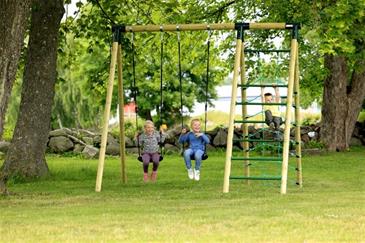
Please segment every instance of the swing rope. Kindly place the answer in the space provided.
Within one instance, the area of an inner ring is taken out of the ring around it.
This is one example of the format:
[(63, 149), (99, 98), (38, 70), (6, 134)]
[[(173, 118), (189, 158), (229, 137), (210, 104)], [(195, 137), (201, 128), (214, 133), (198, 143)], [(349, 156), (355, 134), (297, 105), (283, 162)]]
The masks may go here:
[(181, 50), (180, 35), (179, 26), (177, 26), (177, 30), (178, 46), (178, 62), (179, 74), (179, 78), (180, 96), (180, 102), (181, 120), (181, 126), (183, 129), (184, 124), (183, 107), (183, 102), (182, 85), (182, 77), (181, 60)]
[[(210, 45), (211, 31), (209, 25), (208, 27), (208, 31), (207, 48), (207, 63), (206, 70), (205, 95), (205, 118), (204, 129), (204, 133), (206, 133), (207, 129), (207, 124), (208, 106), (208, 96), (209, 80), (210, 62)], [(204, 153), (202, 157), (203, 161), (204, 160), (208, 158), (206, 144), (204, 144)]]
[[(208, 25), (208, 29), (207, 50), (207, 64), (206, 68), (205, 89), (205, 110), (204, 115), (205, 119), (204, 126), (204, 133), (206, 132), (207, 128), (207, 121), (208, 101), (208, 97), (209, 79), (210, 61), (209, 63), (210, 55), (210, 43), (211, 31)], [(180, 37), (179, 26), (177, 26), (178, 51), (178, 59), (179, 75), (180, 97), (180, 101), (181, 107), (180, 105), (181, 115), (181, 128), (183, 129), (184, 125), (183, 118), (183, 101), (182, 84), (182, 80), (181, 59), (181, 41)], [(202, 160), (207, 160), (208, 156), (206, 152), (206, 144), (204, 144), (204, 153), (202, 156)], [(182, 155), (184, 152), (184, 145), (182, 145)], [(191, 159), (195, 159), (193, 154)]]
[[(131, 82), (131, 84), (130, 91), (131, 89), (133, 99), (135, 103), (136, 123), (136, 129), (138, 129), (138, 105), (137, 100), (138, 88), (136, 84), (136, 73), (135, 68), (136, 70), (135, 57), (134, 35), (134, 33), (132, 33), (132, 64), (133, 82)], [(159, 121), (161, 125), (162, 123), (162, 117), (163, 95), (163, 35), (162, 28), (161, 30), (161, 40), (160, 73), (160, 96), (159, 117)], [(140, 134), (138, 134), (137, 137), (138, 161), (143, 162), (141, 154), (141, 151), (139, 139)], [(162, 136), (162, 132), (161, 130), (159, 131), (160, 139), (159, 145), (160, 151), (160, 156), (159, 160), (161, 161), (163, 160), (162, 151), (163, 144), (161, 141)]]
[[(163, 39), (164, 41), (163, 34), (164, 36), (163, 28), (164, 27), (160, 26), (161, 37), (160, 38), (160, 50), (161, 48), (160, 55), (160, 98), (159, 117), (159, 123), (160, 127), (162, 126), (162, 121), (163, 95), (163, 54), (164, 44)], [(159, 130), (160, 140), (159, 144), (160, 152), (160, 160), (161, 162), (163, 158), (162, 154), (163, 150), (162, 152), (163, 144), (165, 144), (161, 142), (162, 140), (162, 133), (161, 128)]]
[(207, 119), (208, 101), (208, 92), (209, 78), (210, 60), (210, 43), (211, 31), (208, 25), (208, 32), (207, 49), (207, 59), (206, 74), (206, 78), (205, 95), (205, 123), (204, 132), (206, 132), (207, 128)]
[[(135, 105), (135, 111), (136, 115), (135, 118), (136, 128), (138, 131), (138, 110), (137, 95), (138, 89), (136, 85), (136, 75), (135, 68), (136, 70), (135, 58), (135, 54), (134, 37), (134, 33), (132, 33), (132, 42), (131, 40), (132, 46), (132, 68), (133, 78), (133, 82), (131, 82), (131, 86), (130, 88)], [(142, 160), (141, 151), (139, 140), (139, 138), (140, 134), (137, 134), (137, 142), (138, 156), (138, 160), (140, 161)]]

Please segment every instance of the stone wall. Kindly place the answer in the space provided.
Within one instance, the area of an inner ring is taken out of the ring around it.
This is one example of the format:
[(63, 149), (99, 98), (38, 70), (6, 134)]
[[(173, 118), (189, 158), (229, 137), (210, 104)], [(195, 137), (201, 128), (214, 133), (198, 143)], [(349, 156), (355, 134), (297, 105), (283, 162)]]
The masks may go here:
[[(81, 154), (88, 158), (94, 158), (98, 157), (99, 150), (101, 141), (101, 137), (100, 133), (93, 132), (88, 130), (63, 128), (51, 131), (49, 135), (48, 147), (47, 152), (60, 154), (70, 152)], [(207, 150), (210, 151), (219, 148), (226, 148), (227, 133), (228, 129), (226, 128), (217, 128), (213, 130), (206, 132), (212, 142), (207, 146)], [(165, 153), (172, 153), (180, 151), (180, 146), (178, 143), (178, 139), (182, 128), (176, 128), (167, 131), (165, 145), (164, 147)], [(314, 125), (310, 126), (301, 126), (301, 139), (304, 147), (309, 141), (319, 141), (319, 137), (320, 127)], [(365, 122), (361, 123), (357, 123), (353, 135), (351, 142), (351, 145), (365, 145)], [(119, 155), (120, 151), (119, 138), (115, 137), (109, 133), (107, 141), (106, 154), (109, 155)], [(264, 138), (269, 140), (274, 139), (273, 134), (269, 129), (257, 129), (253, 126), (249, 126), (249, 133), (251, 138), (258, 139)], [(126, 137), (126, 153), (138, 153), (135, 139), (133, 139)], [(8, 142), (0, 142), (0, 152), (5, 153), (10, 143)], [(242, 139), (242, 131), (240, 128), (236, 128), (234, 132), (234, 139)], [(241, 143), (237, 141), (233, 145), (238, 149), (242, 149)], [(295, 129), (293, 127), (290, 133), (292, 141), (294, 139)], [(258, 144), (250, 143), (250, 148), (255, 146)]]

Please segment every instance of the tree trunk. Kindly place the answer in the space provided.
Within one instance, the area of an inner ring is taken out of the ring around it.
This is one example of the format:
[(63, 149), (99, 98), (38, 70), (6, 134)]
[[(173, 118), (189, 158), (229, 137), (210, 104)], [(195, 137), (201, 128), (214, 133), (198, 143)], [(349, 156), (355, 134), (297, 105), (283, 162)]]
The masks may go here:
[(29, 44), (24, 73), (24, 77), (22, 89), (22, 96), (19, 114), (13, 137), (12, 142), (1, 170), (0, 180), (6, 183), (10, 176), (17, 176), (25, 178), (34, 178), (43, 176), (48, 173), (48, 168), (45, 158), (45, 153), (50, 127), (51, 109), (53, 101), (56, 76), (56, 65), (58, 41), (58, 36), (60, 21), (64, 12), (63, 4), (63, 0), (45, 1), (47, 0), (35, 0), (32, 11)]
[(355, 71), (352, 76), (351, 81), (351, 85), (348, 94), (348, 100), (347, 104), (349, 108), (347, 111), (346, 120), (347, 133), (346, 134), (347, 148), (348, 148), (359, 114), (362, 109), (362, 107), (365, 97), (365, 61), (363, 60), (356, 65), (357, 67), (361, 67), (362, 70)]
[(5, 116), (11, 92), (16, 75), (17, 69), (22, 47), (24, 43), (24, 37), (30, 13), (30, 7), (32, 0), (0, 0), (0, 142), (3, 138)]
[(348, 149), (350, 140), (365, 96), (365, 77), (364, 70), (354, 71), (349, 80), (348, 65), (345, 58), (341, 56), (336, 56), (326, 55), (324, 66), (329, 70), (329, 74), (324, 83), (322, 114), (321, 139), (329, 151), (342, 151)]

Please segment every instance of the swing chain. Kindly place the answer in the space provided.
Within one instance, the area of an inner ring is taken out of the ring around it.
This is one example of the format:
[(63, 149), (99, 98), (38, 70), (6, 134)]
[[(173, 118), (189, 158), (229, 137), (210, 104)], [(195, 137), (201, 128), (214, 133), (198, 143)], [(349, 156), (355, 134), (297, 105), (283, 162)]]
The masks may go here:
[(211, 42), (210, 41), (212, 35), (212, 31), (209, 24), (207, 26), (208, 35), (207, 42)]

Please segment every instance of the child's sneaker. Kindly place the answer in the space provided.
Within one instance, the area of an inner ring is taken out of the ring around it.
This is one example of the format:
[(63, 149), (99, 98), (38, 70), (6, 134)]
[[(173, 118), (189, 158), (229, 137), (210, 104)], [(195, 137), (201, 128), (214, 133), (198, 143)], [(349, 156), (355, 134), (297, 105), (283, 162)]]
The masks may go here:
[(144, 173), (143, 177), (143, 181), (146, 182), (148, 182), (149, 177), (148, 179), (148, 173)]
[(194, 179), (194, 172), (192, 168), (190, 169), (188, 169), (188, 175), (189, 179)]
[(151, 181), (155, 182), (157, 178), (157, 171), (153, 171), (151, 175)]
[(200, 179), (200, 170), (195, 170), (194, 168), (194, 179), (197, 181), (201, 180)]

